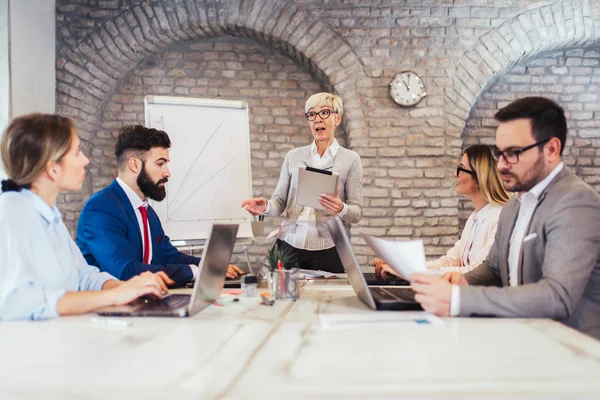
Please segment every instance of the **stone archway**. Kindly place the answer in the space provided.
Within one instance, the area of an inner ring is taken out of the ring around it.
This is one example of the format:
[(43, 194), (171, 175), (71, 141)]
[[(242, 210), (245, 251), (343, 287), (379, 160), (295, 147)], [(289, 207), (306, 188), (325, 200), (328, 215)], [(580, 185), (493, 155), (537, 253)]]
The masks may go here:
[(120, 80), (144, 58), (176, 42), (214, 36), (228, 35), (250, 37), (280, 49), (299, 62), (306, 65), (346, 100), (346, 130), (350, 136), (365, 132), (365, 124), (355, 84), (363, 75), (362, 64), (350, 47), (329, 27), (317, 20), (312, 21), (305, 11), (285, 2), (272, 0), (243, 0), (203, 4), (189, 0), (166, 6), (163, 2), (141, 3), (103, 22), (98, 29), (59, 53), (57, 64), (57, 112), (76, 119), (83, 141), (90, 140), (91, 133), (95, 131), (106, 100)]
[(576, 47), (581, 48), (598, 45), (600, 41), (600, 4), (590, 0), (556, 2), (525, 11), (481, 37), (476, 45), (461, 58), (455, 71), (452, 88), (447, 91), (445, 102), (445, 111), (448, 133), (458, 138), (463, 132), (471, 110), (478, 98), (508, 70), (517, 63), (546, 51)]

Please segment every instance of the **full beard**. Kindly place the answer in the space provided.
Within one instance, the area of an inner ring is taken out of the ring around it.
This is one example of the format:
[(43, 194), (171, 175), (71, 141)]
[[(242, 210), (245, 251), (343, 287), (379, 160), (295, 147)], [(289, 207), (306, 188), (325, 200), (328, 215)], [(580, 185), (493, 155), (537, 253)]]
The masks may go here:
[(138, 186), (142, 192), (145, 196), (151, 199), (159, 202), (163, 200), (166, 196), (166, 186), (158, 186), (161, 184), (167, 184), (168, 178), (161, 179), (155, 183), (152, 180), (148, 174), (143, 163), (142, 166), (142, 170), (137, 178), (137, 182)]

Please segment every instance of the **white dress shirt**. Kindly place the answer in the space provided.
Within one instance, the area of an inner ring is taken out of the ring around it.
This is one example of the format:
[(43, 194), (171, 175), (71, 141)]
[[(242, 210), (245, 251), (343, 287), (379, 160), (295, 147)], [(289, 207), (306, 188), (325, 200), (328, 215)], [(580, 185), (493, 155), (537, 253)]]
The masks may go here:
[(517, 197), (521, 204), (519, 210), (516, 222), (510, 238), (510, 243), (508, 260), (509, 270), (509, 282), (510, 286), (518, 286), (518, 267), (523, 239), (526, 233), (538, 202), (538, 198), (552, 180), (563, 168), (562, 161), (550, 174), (536, 185), (530, 191), (521, 194)]
[(487, 256), (494, 241), (499, 217), (503, 207), (489, 203), (478, 211), (474, 211), (469, 217), (461, 234), (460, 238), (452, 248), (448, 250), (447, 254), (436, 260), (430, 261), (426, 264), (428, 269), (435, 269), (440, 272), (458, 272), (465, 273), (475, 268), (483, 262)]
[(60, 213), (56, 207), (49, 207), (39, 196), (25, 189), (20, 192), (9, 192), (0, 194), (0, 320), (17, 319), (44, 319), (58, 316), (56, 308), (57, 301), (67, 292), (94, 290), (100, 290), (107, 280), (118, 280), (109, 274), (99, 271), (96, 267), (88, 265), (64, 224)]
[[(121, 178), (117, 177), (116, 180), (125, 193), (131, 204), (134, 210), (139, 227), (140, 235), (141, 233), (143, 251), (142, 254), (145, 254), (145, 248), (143, 226), (143, 221), (141, 213), (139, 209), (140, 206), (147, 208), (148, 204), (147, 200), (143, 200), (136, 194), (134, 190), (127, 185)], [(152, 240), (150, 239), (149, 243), (150, 265), (152, 262)], [(148, 222), (147, 227), (148, 231), (147, 233), (149, 238), (151, 238), (150, 226)]]
[[(131, 204), (134, 210), (138, 223), (142, 241), (143, 255), (145, 250), (144, 245), (143, 221), (141, 213), (139, 209), (140, 206), (148, 207), (148, 203), (147, 200), (142, 200), (133, 189), (126, 184), (121, 178), (117, 177), (116, 180), (125, 193)], [(149, 244), (150, 264), (152, 263), (152, 259), (153, 255), (152, 250), (152, 243), (151, 236), (150, 225), (148, 222), (148, 230)], [(195, 265), (190, 264), (190, 268), (193, 274), (194, 281), (200, 269)]]
[[(521, 203), (513, 231), (510, 238), (508, 262), (509, 270), (509, 282), (510, 286), (518, 286), (518, 267), (522, 244), (524, 238), (537, 205), (538, 199), (541, 194), (552, 180), (563, 168), (562, 161), (549, 175), (527, 192), (518, 194), (517, 198)], [(452, 317), (460, 314), (460, 286), (453, 284), (450, 305)]]
[[(300, 249), (315, 251), (333, 247), (325, 247), (324, 239), (319, 236), (316, 224), (315, 209), (310, 207), (305, 207), (298, 219), (295, 232), (288, 232), (284, 235), (283, 240), (294, 247)], [(321, 169), (332, 164), (335, 156), (340, 147), (335, 137), (333, 142), (325, 151), (322, 157), (318, 154), (315, 142), (314, 140), (311, 145), (311, 167)], [(342, 218), (347, 212), (347, 206), (344, 202), (343, 209), (337, 214)]]

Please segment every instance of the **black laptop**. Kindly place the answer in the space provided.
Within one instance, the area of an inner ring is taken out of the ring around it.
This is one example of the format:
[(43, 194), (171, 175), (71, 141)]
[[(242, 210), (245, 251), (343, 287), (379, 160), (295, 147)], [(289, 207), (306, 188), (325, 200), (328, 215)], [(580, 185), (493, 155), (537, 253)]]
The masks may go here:
[(97, 313), (104, 316), (141, 316), (164, 317), (187, 317), (195, 314), (213, 303), (218, 299), (222, 291), (228, 266), (235, 243), (239, 225), (235, 224), (214, 224), (204, 249), (199, 267), (200, 271), (195, 281), (192, 294), (174, 294), (161, 299), (156, 299), (145, 297), (139, 298), (126, 305), (120, 306), (111, 306), (98, 310)]
[(373, 309), (380, 310), (422, 310), (421, 305), (414, 300), (414, 291), (409, 287), (369, 287), (353, 250), (342, 221), (339, 217), (333, 217), (326, 220), (327, 225), (331, 233), (337, 251), (350, 281), (352, 287), (357, 296), (368, 306)]

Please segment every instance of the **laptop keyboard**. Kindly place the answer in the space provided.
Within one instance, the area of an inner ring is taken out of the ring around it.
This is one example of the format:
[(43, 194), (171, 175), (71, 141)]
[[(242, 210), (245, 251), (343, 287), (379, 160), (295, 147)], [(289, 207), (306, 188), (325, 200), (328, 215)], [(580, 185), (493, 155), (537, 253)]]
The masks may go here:
[(406, 302), (415, 302), (414, 295), (415, 297), (415, 293), (412, 289), (403, 287), (392, 287), (388, 288), (378, 287), (373, 287), (375, 288), (370, 288), (371, 292), (380, 300), (398, 300)]
[(405, 286), (410, 286), (410, 282), (399, 277), (391, 279), (384, 279), (378, 278), (375, 273), (363, 273), (364, 277), (368, 284), (375, 285), (382, 285)]
[(141, 309), (148, 308), (175, 309), (185, 307), (189, 305), (190, 299), (190, 295), (182, 294), (174, 294), (169, 296), (162, 299), (158, 299), (151, 297), (144, 297), (142, 300), (144, 304)]

